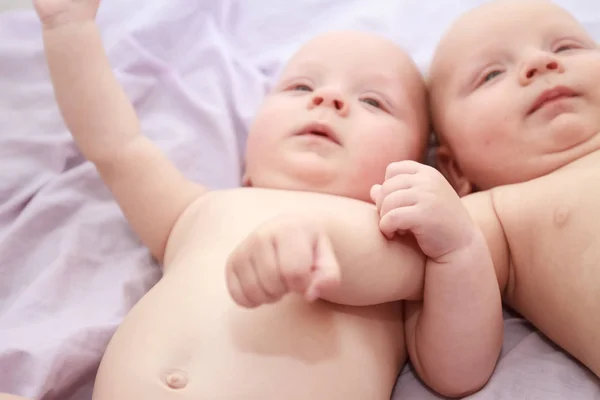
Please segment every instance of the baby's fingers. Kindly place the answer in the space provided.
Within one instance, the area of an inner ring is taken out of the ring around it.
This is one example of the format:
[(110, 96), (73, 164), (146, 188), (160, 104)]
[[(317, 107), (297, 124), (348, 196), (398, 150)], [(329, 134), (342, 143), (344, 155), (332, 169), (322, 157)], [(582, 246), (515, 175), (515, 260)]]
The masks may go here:
[(227, 262), (226, 271), (226, 277), (228, 289), (231, 296), (236, 303), (242, 307), (251, 308), (258, 307), (259, 305), (272, 302), (272, 300), (268, 293), (262, 288), (253, 261), (253, 248), (251, 247), (252, 241), (247, 239), (231, 254)]
[(235, 303), (242, 307), (249, 308), (257, 307), (256, 305), (247, 298), (242, 289), (242, 287), (236, 274), (234, 273), (227, 273), (226, 277), (228, 290), (230, 295)]
[(402, 234), (413, 229), (415, 225), (415, 205), (398, 208), (393, 208), (381, 217), (379, 227), (382, 233), (389, 239), (393, 238), (396, 233)]
[(261, 287), (268, 297), (270, 302), (278, 300), (288, 292), (288, 289), (281, 272), (280, 272), (277, 258), (276, 241), (272, 240), (264, 240), (257, 244), (252, 257), (252, 262), (256, 276)]
[(388, 165), (385, 176), (385, 180), (389, 180), (398, 175), (414, 175), (419, 173), (423, 169), (423, 165), (415, 161), (407, 160), (392, 163)]
[(279, 235), (276, 244), (276, 249), (277, 263), (280, 269), (280, 273), (287, 290), (297, 293), (304, 293), (309, 285), (313, 255), (312, 243), (314, 242), (313, 233), (302, 226), (298, 226), (288, 225), (285, 234)]
[(261, 283), (257, 272), (259, 267), (254, 264), (251, 258), (246, 265), (236, 270), (236, 275), (241, 287), (241, 289), (246, 299), (250, 301), (252, 307), (256, 307), (263, 304), (272, 303), (274, 300), (270, 294), (265, 290)]
[(307, 301), (313, 301), (320, 297), (324, 291), (339, 284), (341, 280), (341, 270), (334, 251), (333, 246), (327, 234), (320, 234), (315, 245), (315, 258), (311, 282), (305, 294)]
[[(380, 212), (381, 218), (392, 211), (392, 210), (415, 206), (419, 201), (419, 195), (417, 190), (409, 188), (410, 189), (402, 189), (394, 191), (385, 196), (382, 201), (381, 206)], [(408, 229), (405, 227), (399, 227), (398, 230), (403, 230)]]
[(382, 186), (377, 184), (378, 185), (373, 185), (370, 191), (370, 196), (373, 203), (375, 204), (378, 211), (379, 212), (381, 208), (382, 196)]

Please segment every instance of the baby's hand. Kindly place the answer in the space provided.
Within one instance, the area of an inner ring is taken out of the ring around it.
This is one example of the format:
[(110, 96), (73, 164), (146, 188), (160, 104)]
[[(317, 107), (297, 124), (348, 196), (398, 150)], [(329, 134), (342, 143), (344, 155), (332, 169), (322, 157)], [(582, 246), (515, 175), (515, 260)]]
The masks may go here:
[(296, 215), (287, 215), (275, 218), (262, 225), (246, 238), (229, 257), (226, 269), (228, 289), (235, 302), (241, 306), (251, 308), (278, 301), (286, 294), (292, 292), (301, 294), (309, 301), (316, 301), (323, 289), (339, 284), (340, 280), (340, 269), (331, 243), (327, 234), (318, 224)]
[(54, 28), (61, 25), (73, 22), (78, 22), (94, 20), (99, 6), (100, 0), (34, 0), (34, 5), (38, 15), (45, 28)]
[(445, 178), (434, 168), (412, 161), (404, 161), (390, 164), (387, 169), (384, 185), (375, 185), (371, 191), (371, 197), (376, 204), (380, 214), (380, 229), (384, 235), (390, 239), (397, 233), (402, 234), (408, 231), (412, 232), (425, 255), (434, 260), (438, 260), (446, 255), (469, 245), (476, 231), (474, 223), (459, 197)]

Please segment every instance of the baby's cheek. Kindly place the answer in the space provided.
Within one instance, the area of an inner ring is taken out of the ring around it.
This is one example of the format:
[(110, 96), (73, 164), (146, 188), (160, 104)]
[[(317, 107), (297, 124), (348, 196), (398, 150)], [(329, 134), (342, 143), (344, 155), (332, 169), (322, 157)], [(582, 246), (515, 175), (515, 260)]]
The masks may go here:
[(277, 114), (272, 108), (268, 107), (259, 112), (252, 125), (247, 139), (246, 158), (248, 163), (253, 164), (273, 155), (277, 141), (282, 136), (282, 132), (285, 132), (286, 127), (281, 117), (276, 119)]
[(366, 141), (360, 148), (360, 153), (355, 163), (359, 169), (358, 174), (362, 182), (368, 182), (371, 184), (382, 183), (384, 179), (387, 167), (391, 163), (408, 159), (413, 159), (418, 152), (412, 143), (405, 143), (395, 140)]
[(376, 163), (382, 162), (386, 164), (393, 162), (405, 160), (416, 160), (420, 157), (421, 153), (420, 145), (421, 143), (416, 133), (403, 128), (395, 127), (384, 127), (367, 140), (364, 140), (361, 147), (363, 152), (363, 157), (367, 159), (371, 158)]

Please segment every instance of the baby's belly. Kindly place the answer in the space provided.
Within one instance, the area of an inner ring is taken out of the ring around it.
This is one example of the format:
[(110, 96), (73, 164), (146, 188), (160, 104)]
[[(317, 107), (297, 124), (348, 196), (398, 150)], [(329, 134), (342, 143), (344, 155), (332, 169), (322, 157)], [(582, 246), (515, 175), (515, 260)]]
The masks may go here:
[(291, 294), (279, 303), (248, 310), (237, 307), (228, 296), (222, 268), (206, 269), (206, 265), (182, 266), (165, 276), (133, 309), (113, 337), (102, 361), (94, 391), (94, 400), (164, 399), (179, 398), (221, 400), (276, 400), (336, 399), (353, 400), (388, 400), (398, 373), (404, 361), (404, 342), (400, 304), (392, 304), (361, 308), (344, 307), (324, 302), (309, 304)]

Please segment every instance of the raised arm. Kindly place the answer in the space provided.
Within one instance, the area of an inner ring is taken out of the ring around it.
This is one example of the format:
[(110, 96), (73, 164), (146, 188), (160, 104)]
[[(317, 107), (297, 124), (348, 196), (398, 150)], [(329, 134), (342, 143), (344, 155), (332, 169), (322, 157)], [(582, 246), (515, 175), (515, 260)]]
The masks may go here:
[(103, 181), (111, 191), (133, 229), (160, 263), (163, 258), (167, 240), (174, 223), (187, 206), (207, 190), (203, 187), (188, 181), (150, 140), (141, 134), (139, 120), (129, 100), (116, 79), (102, 45), (101, 38), (94, 20), (100, 0), (35, 0), (35, 6), (43, 25), (43, 37), (47, 61), (57, 101), (64, 120), (78, 147), (85, 157), (95, 165)]
[[(375, 196), (382, 215), (380, 225), (386, 235), (409, 231), (416, 236), (419, 246), (428, 257), (425, 272), (423, 303), (406, 303), (405, 330), (408, 350), (416, 370), (425, 383), (441, 394), (452, 397), (467, 395), (481, 388), (491, 376), (501, 350), (503, 330), (501, 297), (490, 250), (483, 234), (454, 190), (439, 172), (430, 167), (412, 162), (403, 162), (390, 165), (388, 169), (385, 183)], [(486, 215), (494, 215), (490, 200), (482, 196), (474, 207), (481, 207), (480, 212)]]
[(466, 197), (463, 201), (479, 229), (470, 245), (439, 260), (429, 260), (426, 267), (424, 303), (406, 303), (406, 338), (410, 357), (419, 375), (436, 390), (447, 396), (463, 397), (482, 388), (492, 375), (500, 352), (503, 336), (500, 289), (505, 278), (501, 268), (495, 271), (494, 266), (499, 267), (506, 262), (507, 256), (503, 230), (496, 216), (489, 191)]

